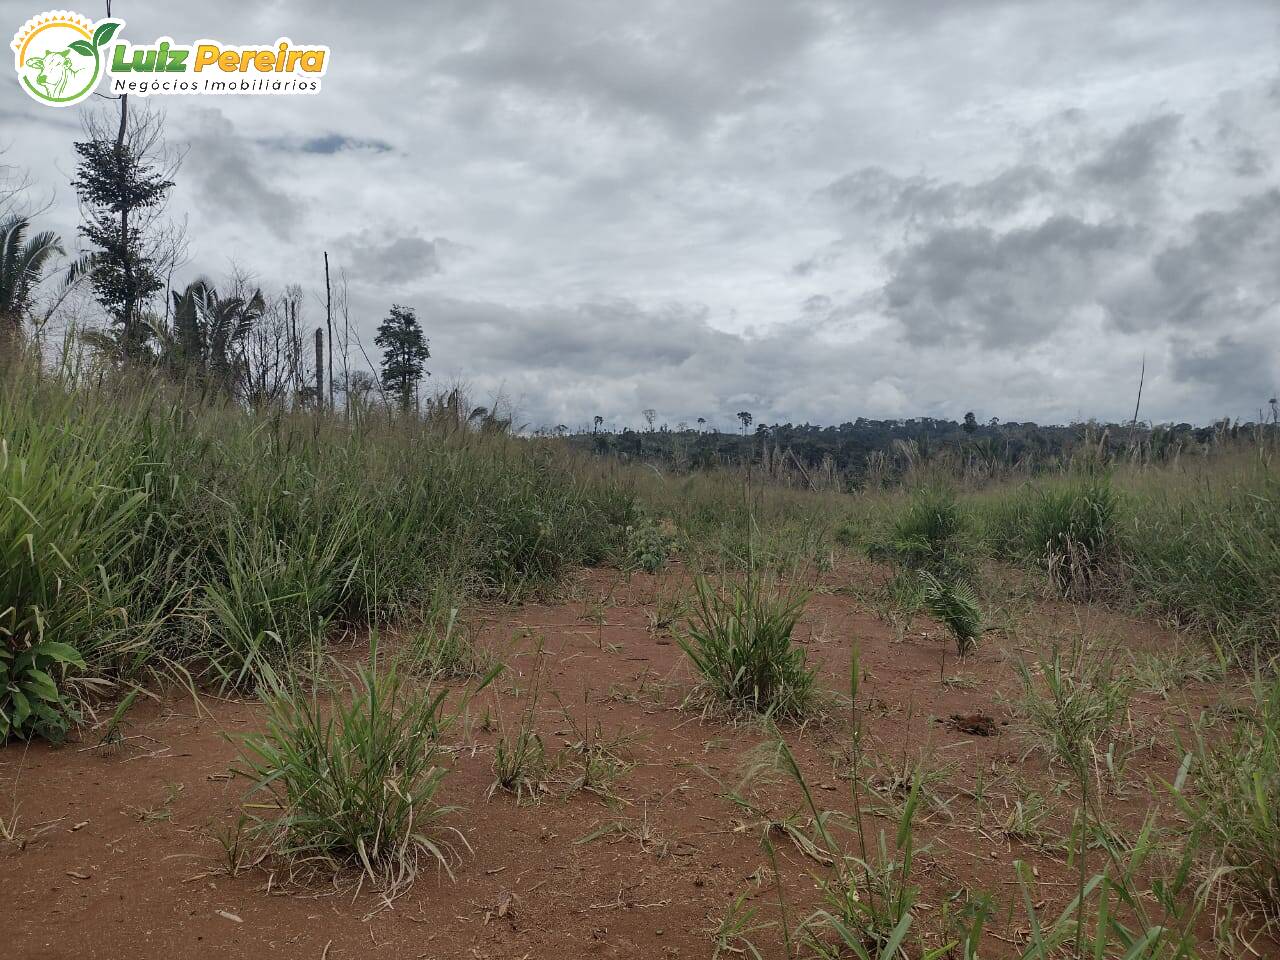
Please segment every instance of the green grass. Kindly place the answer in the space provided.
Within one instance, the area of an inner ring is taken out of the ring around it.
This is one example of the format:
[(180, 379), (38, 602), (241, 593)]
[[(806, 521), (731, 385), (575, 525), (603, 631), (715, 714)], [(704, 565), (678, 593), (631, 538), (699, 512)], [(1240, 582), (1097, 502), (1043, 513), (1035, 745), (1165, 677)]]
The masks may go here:
[(1128, 496), (1128, 509), (1121, 523), (1121, 549), (1128, 592), (1140, 606), (1206, 632), (1236, 651), (1258, 651), (1264, 660), (1280, 652), (1280, 478), (1273, 460), (1261, 452), (1186, 474), (1144, 476)]
[[(442, 827), (441, 820), (454, 809), (439, 802), (437, 795), (447, 774), (440, 738), (457, 717), (444, 708), (448, 690), (412, 689), (394, 662), (380, 672), (375, 639), (368, 663), (355, 670), (344, 691), (329, 702), (315, 689), (300, 691), (289, 681), (281, 681), (267, 698), (269, 711), (265, 730), (241, 738), (241, 773), (254, 782), (245, 803), (267, 848), (297, 869), (321, 868), (336, 872), (351, 868), (361, 871), (379, 889), (391, 895), (411, 885), (424, 861), (449, 871), (455, 846), (467, 846), (461, 832)], [(496, 671), (479, 684), (486, 685)]]
[(742, 579), (727, 579), (715, 587), (704, 577), (695, 582), (695, 597), (685, 632), (676, 639), (700, 677), (703, 690), (718, 704), (737, 711), (780, 719), (800, 719), (808, 713), (814, 696), (815, 673), (806, 663), (805, 650), (792, 642), (792, 633), (808, 599), (806, 590), (780, 586), (750, 565)]
[(68, 371), (39, 378), (13, 370), (0, 385), (0, 477), (8, 494), (0, 503), (0, 582), (6, 599), (0, 613), (0, 713), (5, 734), (59, 736), (109, 685), (163, 669), (222, 687), (256, 688), (266, 668), (278, 670), (296, 656), (309, 656), (327, 636), (389, 621), (423, 607), (444, 583), (458, 601), (486, 597), (515, 601), (553, 586), (567, 570), (617, 554), (635, 512), (630, 487), (550, 443), (455, 430), (363, 409), (347, 420), (296, 412), (259, 415), (227, 407), (199, 407), (164, 386), (112, 374), (95, 377)]
[(0, 564), (0, 740), (12, 735), (60, 738), (77, 716), (77, 690), (67, 688), (71, 678), (85, 694), (90, 670), (123, 668), (147, 655), (143, 649), (153, 640), (156, 620), (179, 593), (166, 582), (167, 564), (148, 547), (155, 523), (144, 415), (134, 410), (115, 417), (85, 417), (68, 397), (54, 397), (48, 407), (23, 394), (3, 406), (0, 418), (5, 430), (0, 446)]
[(1086, 595), (1117, 550), (1117, 519), (1121, 504), (1110, 478), (1101, 474), (1070, 475), (1023, 487), (1000, 497), (987, 499), (983, 513), (987, 546), (993, 555), (1002, 559), (1034, 563), (1043, 569), (1058, 592), (1064, 595)]
[(940, 485), (929, 485), (917, 490), (903, 509), (892, 518), (885, 541), (873, 545), (870, 551), (873, 556), (883, 556), (899, 561), (908, 571), (929, 573), (938, 580), (946, 582), (970, 578), (972, 574), (972, 523), (967, 511), (950, 488)]
[(1258, 675), (1250, 686), (1250, 696), (1232, 731), (1224, 737), (1200, 729), (1187, 755), (1191, 761), (1189, 787), (1177, 794), (1182, 806), (1193, 825), (1202, 855), (1204, 873), (1215, 892), (1228, 892), (1259, 913), (1274, 928), (1280, 924), (1280, 675)]
[(1271, 449), (1261, 447), (1241, 452), (1230, 451), (1173, 467), (1114, 470), (1108, 480), (1099, 475), (1050, 475), (1018, 487), (994, 486), (970, 494), (985, 552), (998, 560), (1038, 566), (1058, 592), (1075, 595), (1088, 593), (1144, 613), (1156, 613), (1204, 635), (1244, 659), (1268, 659), (1280, 652), (1280, 478)]

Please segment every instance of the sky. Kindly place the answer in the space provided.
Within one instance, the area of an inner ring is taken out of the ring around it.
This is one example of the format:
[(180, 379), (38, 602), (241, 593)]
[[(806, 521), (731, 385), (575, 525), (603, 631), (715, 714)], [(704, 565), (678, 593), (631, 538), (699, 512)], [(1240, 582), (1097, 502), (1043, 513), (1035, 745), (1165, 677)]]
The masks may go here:
[[(165, 113), (168, 141), (186, 152), (168, 212), (188, 225), (187, 278), (247, 270), (270, 292), (294, 282), (308, 289), (307, 320), (322, 321), (323, 251), (347, 280), (353, 318), (371, 355), (374, 331), (393, 303), (414, 306), (430, 340), (432, 385), (467, 384), (474, 403), (506, 398), (529, 426), (637, 425), (648, 407), (665, 423), (697, 421), (732, 430), (739, 409), (768, 424), (927, 416), (1050, 422), (1129, 419), (1145, 361), (1142, 417), (1161, 422), (1254, 417), (1280, 389), (1280, 5), (1273, 0), (931, 0), (312, 0), (116, 1), (127, 40), (327, 43), (333, 54), (318, 96), (151, 97)], [(11, 81), (0, 94), (0, 142), (6, 163), (27, 169), (48, 206), (39, 225), (75, 237), (74, 143), (88, 104), (59, 111), (33, 103)], [(4, 0), (13, 29), (39, 9)]]

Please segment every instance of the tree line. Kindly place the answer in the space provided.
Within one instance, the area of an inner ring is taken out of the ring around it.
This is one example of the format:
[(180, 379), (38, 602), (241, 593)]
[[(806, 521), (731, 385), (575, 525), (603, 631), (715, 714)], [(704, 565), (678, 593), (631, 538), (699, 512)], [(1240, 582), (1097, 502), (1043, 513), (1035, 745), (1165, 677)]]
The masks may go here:
[(1168, 462), (1183, 456), (1194, 456), (1228, 444), (1280, 439), (1280, 401), (1273, 398), (1255, 421), (1220, 420), (1206, 427), (1183, 423), (1154, 424), (1141, 422), (1109, 423), (1090, 421), (1056, 426), (992, 419), (982, 424), (971, 411), (960, 421), (927, 417), (904, 419), (858, 418), (835, 425), (756, 423), (748, 410), (735, 415), (740, 429), (727, 433), (707, 425), (707, 417), (698, 417), (694, 427), (687, 422), (657, 426), (650, 410), (642, 411), (648, 429), (605, 430), (603, 416), (594, 416), (590, 430), (557, 429), (573, 447), (599, 455), (647, 462), (678, 470), (699, 470), (748, 464), (774, 477), (813, 487), (831, 486), (849, 488), (894, 483), (926, 466), (943, 466), (955, 473), (982, 478), (1052, 471), (1077, 460)]

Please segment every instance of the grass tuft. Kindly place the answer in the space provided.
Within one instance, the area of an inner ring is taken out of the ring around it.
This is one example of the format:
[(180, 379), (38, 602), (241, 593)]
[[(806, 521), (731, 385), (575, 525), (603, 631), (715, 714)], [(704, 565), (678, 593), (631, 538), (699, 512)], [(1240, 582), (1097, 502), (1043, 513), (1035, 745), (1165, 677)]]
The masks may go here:
[(267, 700), (269, 712), (265, 731), (244, 736), (241, 747), (242, 774), (253, 781), (246, 809), (254, 812), (254, 832), (296, 869), (358, 870), (387, 896), (394, 896), (410, 886), (425, 862), (450, 872), (457, 846), (468, 847), (463, 834), (440, 823), (455, 808), (439, 803), (438, 794), (447, 772), (439, 739), (456, 717), (445, 710), (446, 690), (413, 692), (395, 662), (379, 672), (375, 640), (368, 663), (355, 670), (344, 694), (326, 706), (316, 689), (303, 693), (281, 682)]
[(1280, 924), (1280, 675), (1258, 676), (1252, 681), (1249, 700), (1229, 738), (1212, 739), (1199, 729), (1189, 754), (1194, 775), (1193, 788), (1177, 794), (1182, 806), (1193, 823), (1211, 886), (1234, 894), (1245, 906), (1259, 913), (1273, 930)]
[(760, 571), (749, 568), (743, 579), (726, 581), (714, 588), (705, 577), (696, 580), (693, 608), (684, 634), (676, 639), (698, 672), (704, 688), (716, 702), (735, 711), (771, 717), (778, 720), (803, 718), (810, 711), (815, 689), (815, 673), (806, 663), (805, 650), (792, 642), (792, 633), (808, 599), (808, 592), (797, 588), (784, 588), (766, 579)]

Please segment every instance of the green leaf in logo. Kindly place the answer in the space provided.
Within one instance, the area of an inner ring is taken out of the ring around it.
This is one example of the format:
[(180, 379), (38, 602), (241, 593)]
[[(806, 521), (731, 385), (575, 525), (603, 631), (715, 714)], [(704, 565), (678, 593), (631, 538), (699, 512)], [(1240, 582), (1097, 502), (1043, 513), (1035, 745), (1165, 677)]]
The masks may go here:
[(87, 41), (83, 40), (76, 40), (69, 45), (70, 49), (82, 55), (91, 57), (95, 55), (95, 51), (94, 46)]
[(101, 47), (109, 42), (119, 28), (120, 23), (104, 23), (96, 28), (93, 37), (93, 47)]

